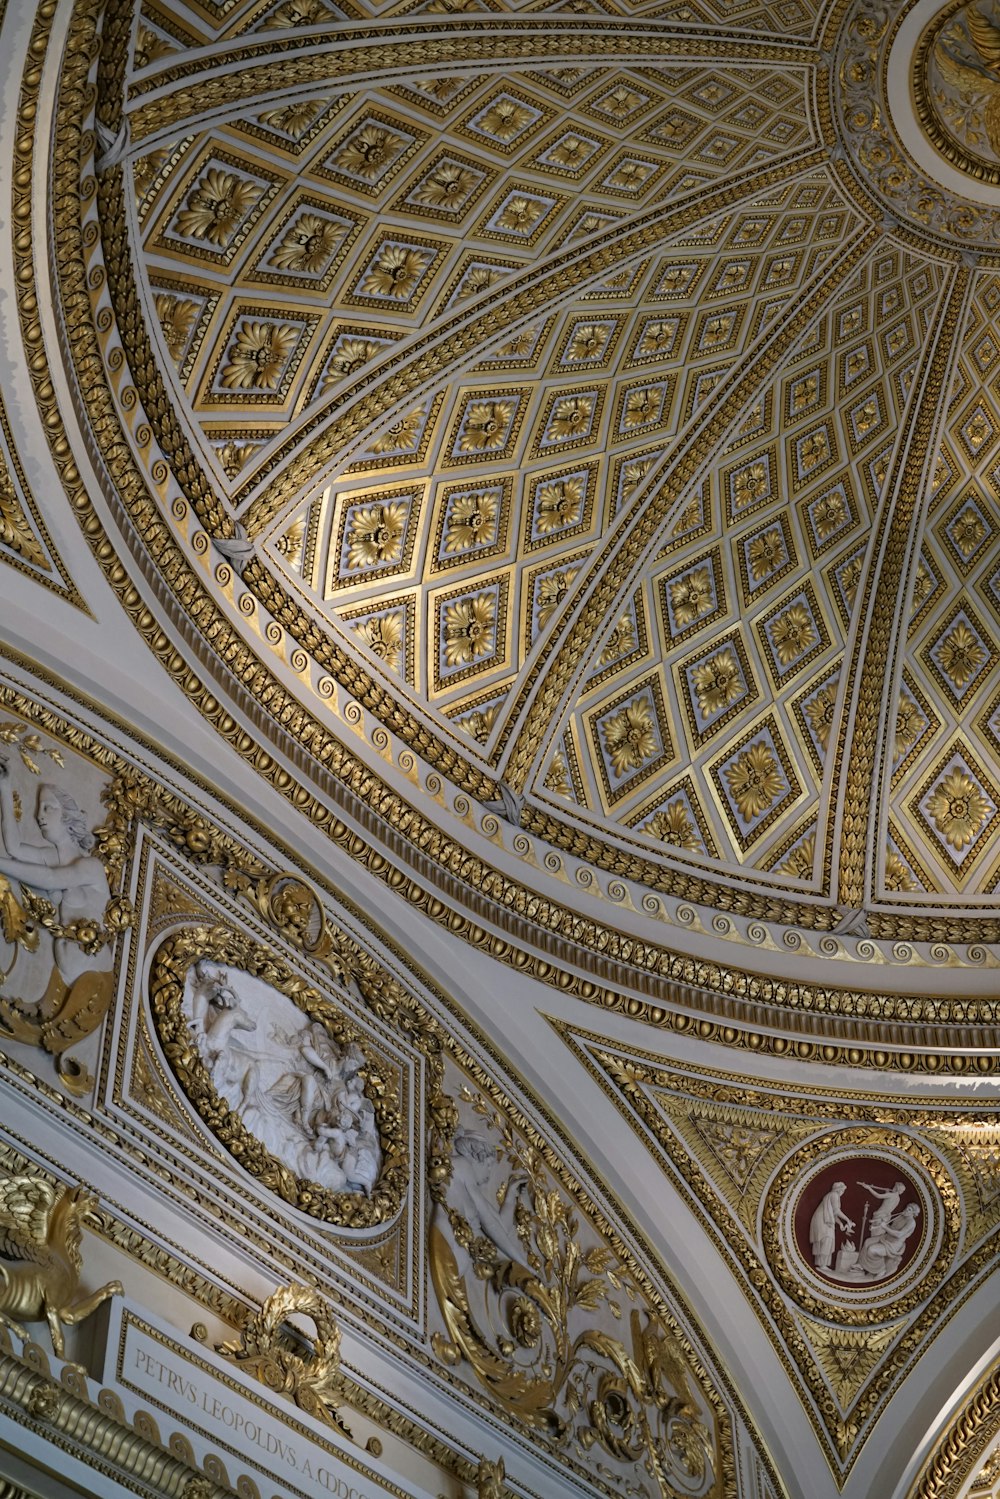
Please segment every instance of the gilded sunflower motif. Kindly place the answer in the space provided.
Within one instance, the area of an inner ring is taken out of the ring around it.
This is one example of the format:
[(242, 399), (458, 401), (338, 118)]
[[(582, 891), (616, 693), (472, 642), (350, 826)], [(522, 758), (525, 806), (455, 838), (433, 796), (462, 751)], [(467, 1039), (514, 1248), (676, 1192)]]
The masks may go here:
[(821, 429), (806, 436), (799, 445), (799, 459), (803, 472), (809, 472), (828, 456), (829, 452), (828, 440), (825, 429)]
[(392, 424), (372, 443), (372, 453), (378, 455), (390, 452), (402, 452), (414, 450), (423, 420), (423, 408), (417, 408)]
[(539, 628), (546, 626), (564, 600), (578, 572), (575, 568), (561, 571), (542, 579), (538, 587), (537, 604), (538, 610), (537, 619)]
[(491, 594), (481, 594), (471, 598), (462, 599), (445, 607), (444, 632), (445, 660), (449, 668), (466, 665), (487, 654), (493, 649), (496, 609), (495, 597)]
[(884, 887), (888, 892), (899, 893), (914, 891), (919, 888), (913, 879), (909, 870), (906, 865), (896, 852), (890, 849), (886, 855), (884, 871)]
[(572, 792), (568, 768), (565, 756), (561, 749), (556, 749), (544, 778), (545, 787), (557, 795), (565, 797), (571, 796)]
[(165, 148), (159, 148), (136, 160), (133, 169), (133, 179), (136, 196), (142, 199), (167, 159), (168, 153)]
[(600, 101), (600, 106), (602, 110), (619, 120), (623, 120), (642, 104), (642, 97), (624, 85), (619, 85)]
[(238, 178), (235, 174), (211, 167), (198, 182), (186, 200), (185, 208), (178, 214), (176, 222), (178, 232), (187, 237), (206, 240), (220, 248), (228, 245), (243, 222), (246, 216), (262, 195), (262, 188), (254, 183)]
[(702, 516), (701, 500), (697, 496), (691, 499), (673, 526), (671, 534), (675, 537), (683, 535), (694, 528), (701, 522)]
[(622, 499), (628, 499), (636, 491), (652, 468), (652, 459), (645, 459), (641, 460), (634, 460), (625, 464), (622, 477), (621, 489)]
[(581, 324), (576, 327), (565, 356), (568, 361), (592, 360), (599, 357), (607, 341), (609, 331), (597, 324)]
[(326, 101), (314, 100), (302, 100), (280, 108), (265, 112), (258, 117), (259, 123), (290, 136), (294, 139), (298, 139), (315, 119)]
[(155, 296), (155, 310), (171, 357), (176, 361), (181, 358), (187, 345), (199, 306), (194, 302), (187, 299), (180, 299), (161, 293)]
[(703, 337), (705, 344), (716, 344), (727, 340), (731, 334), (734, 318), (730, 315), (716, 315), (708, 320), (704, 326)]
[(469, 272), (463, 281), (460, 291), (460, 299), (464, 300), (470, 296), (477, 295), (487, 290), (501, 279), (503, 273), (499, 268), (488, 266), (475, 266)]
[(539, 201), (522, 196), (515, 196), (505, 204), (497, 220), (498, 227), (519, 233), (527, 233), (541, 217), (546, 206)]
[(818, 537), (823, 540), (841, 528), (849, 518), (844, 496), (838, 491), (832, 491), (819, 499), (812, 509), (812, 514)]
[(362, 288), (365, 294), (391, 297), (401, 301), (407, 300), (413, 293), (431, 258), (425, 253), (411, 246), (390, 244), (383, 247), (376, 259), (365, 275)]
[(419, 185), (414, 194), (414, 200), (429, 206), (454, 211), (463, 204), (476, 187), (480, 179), (471, 171), (455, 163), (442, 163)]
[(895, 750), (897, 757), (903, 756), (910, 750), (920, 737), (927, 725), (927, 720), (915, 701), (905, 690), (901, 690), (897, 705), (895, 732)]
[(657, 739), (649, 700), (639, 697), (601, 724), (606, 750), (616, 777), (620, 778), (631, 770), (635, 770), (657, 753)]
[(645, 425), (655, 420), (659, 413), (660, 405), (659, 392), (648, 389), (630, 391), (626, 398), (623, 414), (623, 424), (625, 428)]
[(824, 752), (828, 749), (830, 737), (836, 713), (837, 683), (833, 682), (827, 684), (812, 698), (805, 704), (805, 714), (810, 727)]
[(317, 274), (326, 268), (346, 232), (344, 226), (306, 212), (287, 231), (279, 246), (271, 252), (271, 263), (277, 268), (290, 271)]
[(866, 434), (878, 423), (879, 417), (878, 405), (874, 399), (868, 399), (860, 409), (853, 414), (853, 420), (857, 432), (862, 435)]
[(772, 643), (779, 662), (782, 666), (788, 666), (806, 652), (819, 639), (810, 612), (803, 604), (795, 603), (777, 617), (772, 628)]
[(675, 336), (675, 331), (673, 325), (664, 321), (656, 321), (645, 326), (639, 345), (638, 351), (642, 356), (667, 351), (672, 347)]
[(468, 410), (459, 444), (459, 451), (464, 453), (492, 451), (503, 446), (514, 415), (514, 406), (511, 402), (495, 401), (473, 403)]
[(695, 825), (690, 818), (687, 807), (682, 799), (679, 798), (656, 812), (650, 820), (644, 825), (642, 830), (665, 844), (684, 850), (695, 852), (702, 848), (702, 841)]
[(324, 389), (337, 383), (340, 379), (350, 377), (356, 374), (380, 352), (380, 346), (368, 340), (361, 338), (347, 338), (337, 347), (331, 357), (324, 381)]
[(534, 346), (537, 330), (533, 329), (524, 329), (499, 347), (498, 354), (502, 357), (517, 357), (529, 354)]
[(285, 558), (290, 565), (296, 566), (301, 559), (306, 527), (304, 518), (299, 518), (284, 532), (274, 541), (274, 548), (277, 553)]
[(542, 484), (537, 493), (536, 527), (540, 534), (547, 534), (578, 522), (581, 518), (585, 494), (585, 481), (577, 476)]
[(743, 694), (743, 683), (739, 664), (732, 650), (725, 648), (709, 659), (694, 668), (691, 679), (702, 717), (707, 719), (727, 707)]
[(772, 806), (784, 788), (785, 782), (772, 750), (765, 740), (753, 744), (725, 768), (725, 777), (742, 821), (748, 823)]
[(591, 153), (592, 148), (577, 136), (570, 135), (559, 141), (549, 152), (549, 159), (557, 165), (569, 168), (583, 164)]
[(599, 658), (598, 665), (603, 666), (618, 660), (635, 648), (637, 641), (634, 623), (630, 615), (626, 613), (621, 616), (607, 638)]
[(589, 431), (594, 409), (594, 399), (590, 397), (564, 397), (556, 402), (549, 425), (549, 437), (554, 440), (566, 440), (584, 435)]
[(226, 389), (246, 390), (257, 389), (272, 390), (276, 388), (282, 371), (298, 337), (298, 330), (292, 326), (255, 321), (241, 322), (227, 362), (222, 369), (221, 383)]
[(812, 405), (817, 399), (819, 387), (818, 377), (808, 376), (795, 385), (792, 395), (792, 402), (793, 410), (800, 411)]
[(444, 547), (446, 553), (451, 554), (466, 550), (492, 540), (495, 534), (498, 509), (497, 498), (492, 494), (469, 493), (461, 495), (454, 502), (446, 525)]
[(853, 609), (862, 575), (863, 567), (863, 556), (859, 555), (849, 561), (840, 575), (843, 592), (849, 608)]
[(973, 842), (991, 815), (991, 807), (977, 785), (967, 773), (955, 767), (944, 776), (928, 798), (927, 809), (938, 831), (957, 852)]
[(349, 569), (381, 565), (398, 561), (401, 555), (409, 507), (399, 502), (362, 507), (351, 516), (347, 564)]
[(976, 510), (969, 506), (955, 520), (949, 530), (955, 545), (966, 559), (973, 554), (986, 536), (986, 527)]
[(913, 602), (914, 612), (918, 609), (932, 592), (934, 587), (934, 581), (922, 559), (918, 563), (913, 588)]
[(390, 670), (398, 670), (402, 660), (403, 638), (403, 626), (399, 615), (392, 614), (367, 620), (362, 624), (354, 626), (354, 632), (373, 655), (382, 660)]
[(133, 63), (135, 70), (139, 71), (161, 60), (177, 49), (146, 26), (140, 23), (137, 28)]
[(513, 139), (529, 125), (534, 117), (532, 111), (510, 98), (502, 97), (494, 102), (476, 123), (476, 128), (498, 140), (506, 143)]
[(735, 475), (733, 483), (734, 495), (737, 507), (741, 509), (766, 497), (770, 491), (769, 471), (763, 462), (755, 462)]
[(715, 601), (711, 574), (707, 567), (701, 567), (670, 584), (670, 599), (673, 618), (678, 628), (683, 628), (711, 610)]
[(257, 448), (255, 444), (240, 444), (230, 440), (219, 449), (219, 457), (224, 471), (229, 479), (235, 479)]
[(261, 25), (260, 30), (281, 29), (289, 29), (332, 19), (331, 12), (318, 0), (286, 0)]
[(625, 190), (636, 191), (641, 188), (654, 169), (652, 164), (633, 160), (624, 160), (617, 168), (609, 180), (610, 185)]
[(499, 707), (494, 704), (485, 709), (476, 711), (461, 721), (463, 729), (481, 744), (486, 744), (499, 716)]
[(370, 122), (342, 147), (335, 159), (336, 166), (347, 173), (369, 181), (377, 179), (404, 143), (389, 130)]
[(936, 653), (938, 662), (954, 687), (960, 689), (975, 677), (987, 659), (987, 650), (968, 626), (960, 620), (943, 639)]
[(752, 579), (757, 582), (762, 581), (786, 561), (786, 553), (783, 536), (780, 528), (774, 527), (751, 540), (747, 552), (747, 560)]
[(796, 846), (779, 866), (780, 871), (793, 877), (802, 880), (811, 878), (814, 869), (816, 839), (814, 834), (809, 834), (803, 841)]

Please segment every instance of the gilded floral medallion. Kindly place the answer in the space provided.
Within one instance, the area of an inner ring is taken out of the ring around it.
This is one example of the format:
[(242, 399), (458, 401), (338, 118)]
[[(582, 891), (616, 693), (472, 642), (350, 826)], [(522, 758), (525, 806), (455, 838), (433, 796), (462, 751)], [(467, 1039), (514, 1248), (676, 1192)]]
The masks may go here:
[(1000, 4), (995, 0), (970, 0), (963, 4), (947, 6), (932, 19), (921, 34), (914, 77), (914, 92), (922, 125), (936, 147), (956, 168), (986, 182), (1000, 183)]

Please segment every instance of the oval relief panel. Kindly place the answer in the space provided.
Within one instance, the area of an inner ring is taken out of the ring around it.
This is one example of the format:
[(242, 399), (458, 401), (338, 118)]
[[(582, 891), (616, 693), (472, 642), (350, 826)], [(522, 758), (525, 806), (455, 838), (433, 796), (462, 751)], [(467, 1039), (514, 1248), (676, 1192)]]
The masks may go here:
[(307, 1213), (347, 1228), (365, 1228), (383, 1224), (399, 1210), (407, 1181), (402, 1069), (331, 1002), (259, 947), (222, 929), (197, 928), (171, 938), (156, 952), (151, 979), (152, 1012), (165, 1055), (185, 1096), (225, 1149), (264, 1186)]

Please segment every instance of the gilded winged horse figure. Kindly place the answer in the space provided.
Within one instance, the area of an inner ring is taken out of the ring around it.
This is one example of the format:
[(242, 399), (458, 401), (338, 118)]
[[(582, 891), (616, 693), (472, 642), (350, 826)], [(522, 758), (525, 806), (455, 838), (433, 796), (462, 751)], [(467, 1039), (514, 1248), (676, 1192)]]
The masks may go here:
[(63, 1324), (74, 1325), (85, 1319), (108, 1297), (122, 1292), (121, 1282), (111, 1281), (90, 1295), (78, 1298), (82, 1261), (80, 1250), (83, 1220), (96, 1208), (96, 1196), (81, 1184), (73, 1187), (56, 1186), (28, 1176), (0, 1178), (0, 1254), (9, 1259), (19, 1259), (22, 1263), (8, 1264), (0, 1260), (0, 1320), (21, 1338), (28, 1337), (21, 1323), (45, 1319), (49, 1325), (54, 1351), (60, 1359), (64, 1354)]

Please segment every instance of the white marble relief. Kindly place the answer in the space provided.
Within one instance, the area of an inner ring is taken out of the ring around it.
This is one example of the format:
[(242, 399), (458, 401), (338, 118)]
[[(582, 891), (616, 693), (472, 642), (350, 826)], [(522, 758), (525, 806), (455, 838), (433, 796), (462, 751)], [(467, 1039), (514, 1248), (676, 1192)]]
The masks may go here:
[(339, 1049), (323, 1025), (305, 1016), (289, 998), (250, 974), (201, 958), (187, 973), (182, 1009), (213, 1087), (252, 1136), (295, 1175), (332, 1191), (371, 1194), (381, 1171), (382, 1155), (374, 1107), (364, 1092), (365, 1055), (355, 1042)]
[(843, 1211), (842, 1200), (848, 1189), (844, 1181), (835, 1181), (814, 1211), (810, 1220), (809, 1235), (813, 1266), (826, 1277), (850, 1283), (863, 1283), (886, 1279), (898, 1270), (906, 1254), (909, 1240), (918, 1226), (921, 1208), (914, 1199), (900, 1207), (904, 1197), (914, 1195), (905, 1183), (897, 1180), (891, 1187), (882, 1188), (858, 1179), (854, 1183), (856, 1197), (858, 1190), (866, 1195), (860, 1226)]

